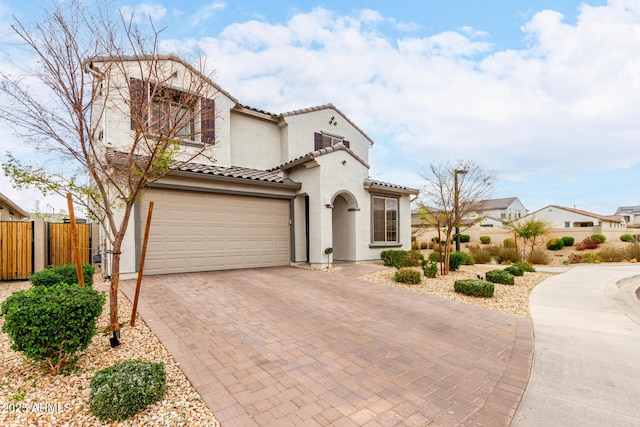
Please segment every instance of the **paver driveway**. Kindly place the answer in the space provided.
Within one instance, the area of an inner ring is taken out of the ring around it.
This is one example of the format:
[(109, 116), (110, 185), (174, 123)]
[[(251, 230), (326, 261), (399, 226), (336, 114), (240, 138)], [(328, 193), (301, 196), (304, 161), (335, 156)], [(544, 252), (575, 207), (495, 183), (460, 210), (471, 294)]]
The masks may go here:
[[(530, 320), (413, 292), (406, 289), (387, 287), (358, 279), (352, 276), (375, 270), (375, 266), (347, 266), (336, 273), (319, 272), (293, 267), (283, 267), (146, 277), (142, 286), (139, 313), (164, 344), (223, 426), (296, 426), (491, 425), (510, 425), (528, 381), (533, 354), (533, 334)], [(125, 281), (120, 288), (132, 299), (135, 281)]]

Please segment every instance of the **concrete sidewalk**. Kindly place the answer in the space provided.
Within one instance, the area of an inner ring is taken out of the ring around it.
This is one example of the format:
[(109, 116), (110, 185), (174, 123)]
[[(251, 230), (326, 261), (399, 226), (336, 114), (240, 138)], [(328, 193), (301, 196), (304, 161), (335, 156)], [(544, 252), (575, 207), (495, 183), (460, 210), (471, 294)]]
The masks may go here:
[(639, 264), (575, 267), (560, 275), (552, 277), (536, 287), (529, 298), (535, 334), (535, 356), (529, 384), (512, 424), (516, 427), (537, 426), (640, 426), (640, 406), (637, 401), (640, 387), (640, 304), (634, 292), (640, 285), (640, 265)]

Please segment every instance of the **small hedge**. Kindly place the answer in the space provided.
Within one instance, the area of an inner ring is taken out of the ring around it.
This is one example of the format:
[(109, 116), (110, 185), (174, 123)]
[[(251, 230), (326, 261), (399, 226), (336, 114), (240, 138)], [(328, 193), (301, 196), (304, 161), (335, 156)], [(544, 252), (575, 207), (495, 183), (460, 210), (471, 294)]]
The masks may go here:
[(599, 240), (600, 243), (605, 243), (606, 239), (606, 236), (600, 233), (596, 233), (589, 236), (594, 240)]
[(13, 293), (1, 305), (0, 314), (6, 318), (1, 330), (7, 333), (13, 342), (11, 346), (13, 350), (22, 352), (29, 359), (43, 362), (46, 369), (53, 373), (57, 373), (68, 364), (75, 353), (86, 349), (91, 342), (96, 330), (96, 323), (105, 301), (105, 294), (96, 291), (89, 287), (81, 287), (64, 283), (53, 286), (39, 286)]
[(503, 270), (491, 270), (487, 272), (485, 276), (487, 281), (493, 283), (503, 284), (508, 285), (514, 285), (515, 282), (514, 275), (513, 275), (507, 271)]
[(513, 266), (521, 268), (524, 272), (535, 272), (535, 268), (530, 264), (529, 263), (520, 261), (513, 264)]
[(562, 239), (550, 239), (546, 244), (547, 249), (555, 251), (560, 250), (564, 247), (564, 243)]
[[(468, 243), (470, 240), (470, 235), (460, 234), (460, 242), (463, 243)], [(454, 235), (452, 239), (453, 241), (454, 243), (456, 239), (456, 235)]]
[[(473, 265), (473, 259), (471, 255), (467, 253), (459, 252), (450, 252), (449, 269), (451, 271), (457, 271), (460, 265)], [(428, 255), (428, 259), (433, 262), (440, 262), (440, 252), (435, 251)]]
[(515, 244), (514, 240), (510, 238), (505, 238), (503, 242), (503, 246), (506, 248), (515, 248)]
[(489, 244), (491, 241), (491, 237), (489, 236), (480, 236), (479, 239), (482, 244)]
[(569, 236), (565, 236), (560, 239), (562, 240), (565, 247), (570, 247), (574, 245), (575, 240), (573, 237)]
[[(53, 286), (61, 283), (72, 284), (77, 284), (78, 280), (76, 266), (75, 264), (64, 264), (66, 265), (50, 266), (43, 270), (32, 274), (29, 278), (33, 286)], [(91, 287), (93, 284), (93, 276), (95, 272), (95, 268), (89, 264), (83, 264), (82, 268), (85, 285)]]
[(488, 297), (493, 297), (494, 293), (494, 286), (493, 284), (483, 280), (465, 279), (467, 280), (456, 280), (454, 283), (454, 292), (461, 293), (467, 295), (473, 296)]
[(411, 268), (406, 267), (402, 267), (395, 272), (394, 279), (396, 282), (408, 284), (417, 284), (421, 283), (421, 276), (420, 271), (415, 270)]
[(507, 267), (503, 270), (507, 272), (508, 272), (514, 276), (515, 276), (519, 277), (524, 275), (524, 271), (521, 267), (514, 265)]
[(438, 272), (438, 262), (430, 260), (423, 260), (422, 263), (423, 274), (428, 278), (434, 278), (437, 276)]
[(163, 363), (155, 363), (138, 360), (126, 361), (115, 364), (96, 373), (90, 382), (90, 410), (100, 421), (124, 421), (162, 398), (166, 389), (166, 373)]
[(624, 242), (634, 242), (634, 236), (630, 234), (624, 234), (620, 236), (620, 240)]
[(399, 268), (403, 267), (420, 266), (422, 261), (425, 257), (418, 251), (412, 250), (408, 251), (404, 250), (388, 250), (381, 252), (381, 258), (383, 261), (385, 266)]

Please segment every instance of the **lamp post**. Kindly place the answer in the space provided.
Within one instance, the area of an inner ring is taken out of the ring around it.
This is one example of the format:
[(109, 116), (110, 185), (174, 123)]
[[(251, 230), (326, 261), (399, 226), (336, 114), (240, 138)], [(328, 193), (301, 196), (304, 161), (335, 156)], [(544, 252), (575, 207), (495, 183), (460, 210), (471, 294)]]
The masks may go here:
[(459, 222), (459, 199), (458, 176), (459, 174), (463, 175), (467, 173), (467, 170), (460, 170), (456, 169), (454, 172), (454, 210), (455, 232), (455, 242), (456, 252), (460, 252), (460, 245)]

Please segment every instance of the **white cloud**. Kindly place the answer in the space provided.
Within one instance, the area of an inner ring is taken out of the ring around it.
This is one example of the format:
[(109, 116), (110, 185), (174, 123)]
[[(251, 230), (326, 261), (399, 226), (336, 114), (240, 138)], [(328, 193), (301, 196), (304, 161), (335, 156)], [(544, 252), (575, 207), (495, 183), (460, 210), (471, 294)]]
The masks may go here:
[(167, 14), (167, 10), (164, 6), (145, 3), (143, 3), (133, 7), (125, 5), (120, 7), (120, 11), (125, 19), (129, 19), (130, 16), (135, 22), (147, 22), (150, 18), (154, 23), (160, 20)]
[(226, 3), (217, 1), (215, 1), (201, 8), (200, 8), (192, 18), (191, 22), (193, 26), (200, 24), (200, 23), (209, 19), (217, 12), (226, 8)]

